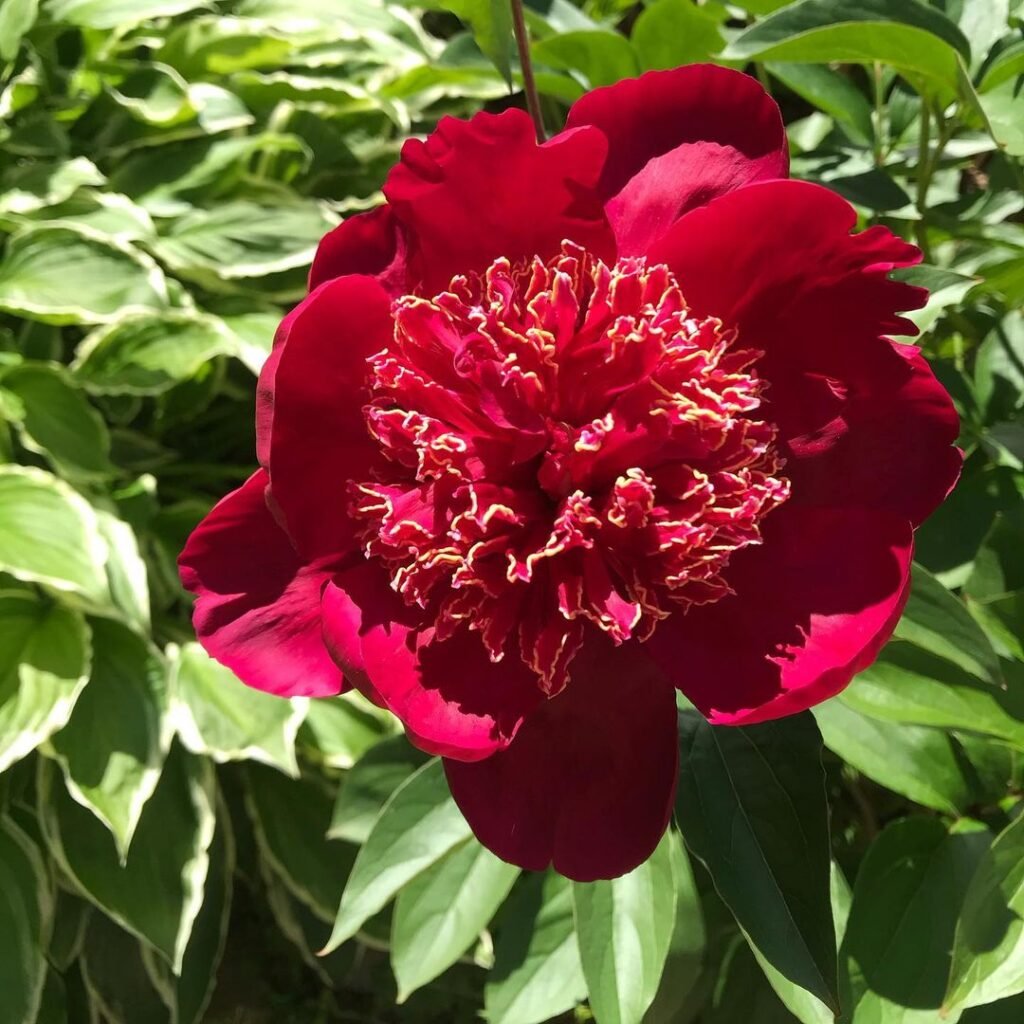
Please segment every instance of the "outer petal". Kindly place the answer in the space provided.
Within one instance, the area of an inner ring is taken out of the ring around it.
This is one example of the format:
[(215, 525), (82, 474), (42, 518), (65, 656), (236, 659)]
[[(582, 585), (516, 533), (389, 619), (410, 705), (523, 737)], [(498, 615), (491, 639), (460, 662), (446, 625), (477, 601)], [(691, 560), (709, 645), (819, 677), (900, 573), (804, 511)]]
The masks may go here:
[(841, 691), (856, 674), (872, 662), (894, 629), (906, 599), (912, 550), (912, 531), (909, 522), (891, 514), (860, 509), (832, 509), (785, 506), (766, 519), (764, 548), (747, 550), (736, 557), (727, 577), (737, 593), (711, 605), (696, 607), (660, 623), (647, 647), (688, 698), (715, 724), (748, 724), (782, 717), (816, 705)]
[(509, 745), (524, 718), (542, 699), (533, 674), (516, 658), (507, 658), (495, 665), (489, 661), (479, 637), (464, 630), (451, 640), (435, 643), (432, 627), (419, 625), (414, 614), (389, 587), (386, 575), (376, 565), (365, 563), (338, 576), (324, 592), (324, 637), (328, 647), (354, 683), (367, 696), (392, 712), (405, 724), (411, 740), (427, 752), (463, 760), (482, 759)]
[(912, 346), (892, 343), (892, 372), (878, 376), (873, 388), (851, 389), (836, 416), (824, 426), (789, 439), (787, 471), (793, 482), (793, 500), (802, 504), (835, 505), (867, 505), (910, 518), (918, 526), (946, 497), (959, 477), (963, 454), (953, 446), (959, 432), (959, 418), (949, 396), (918, 349)]
[(389, 294), (398, 295), (407, 292), (405, 277), (405, 242), (391, 208), (385, 205), (370, 211), (352, 216), (322, 238), (310, 271), (309, 286), (311, 291), (328, 280), (352, 274), (375, 276)]
[(273, 351), (259, 378), (257, 413), (258, 455), (269, 472), (274, 511), (303, 556), (308, 560), (350, 551), (353, 543), (352, 528), (347, 518), (347, 486), (349, 479), (367, 479), (369, 463), (377, 456), (362, 417), (367, 357), (385, 347), (393, 337), (389, 297), (377, 281), (364, 275), (334, 279), (320, 286), (281, 323)]
[[(780, 425), (782, 440), (788, 444), (787, 471), (795, 481), (794, 500), (836, 505), (845, 501), (896, 511), (918, 522), (940, 500), (956, 478), (957, 455), (950, 447), (957, 433), (953, 408), (919, 357), (913, 359), (882, 336), (889, 332), (914, 333), (914, 326), (897, 313), (924, 304), (925, 290), (888, 279), (889, 270), (918, 262), (920, 252), (881, 227), (850, 235), (856, 214), (846, 200), (819, 186), (794, 180), (751, 184), (683, 217), (651, 251), (650, 259), (665, 262), (676, 272), (689, 305), (700, 315), (713, 315), (738, 329), (741, 344), (766, 352), (757, 369), (768, 379), (767, 415)], [(832, 464), (846, 475), (843, 482), (829, 474), (825, 462), (804, 471), (802, 459), (820, 460), (836, 445), (843, 447)]]
[(321, 639), (320, 593), (333, 568), (327, 564), (303, 565), (265, 503), (267, 476), (261, 469), (242, 486), (222, 499), (192, 533), (178, 561), (183, 585), (197, 596), (194, 612), (195, 633), (206, 650), (251, 687), (284, 696), (329, 696), (343, 690), (343, 675), (329, 655)]
[(682, 213), (743, 185), (760, 180), (788, 176), (788, 148), (779, 107), (755, 80), (739, 72), (711, 65), (694, 65), (669, 71), (654, 72), (588, 93), (572, 107), (566, 124), (570, 128), (594, 124), (609, 138), (609, 155), (602, 174), (600, 186), (622, 255), (642, 254)]
[(620, 876), (646, 859), (655, 848), (669, 820), (676, 782), (678, 758), (676, 712), (672, 686), (633, 643), (617, 649), (601, 640), (578, 656), (571, 683), (528, 718), (509, 748), (479, 763), (444, 762), (452, 793), (479, 840), (500, 857), (529, 870), (543, 870), (550, 864), (563, 875), (581, 881)]
[(563, 239), (569, 239), (607, 258), (614, 258), (614, 246), (600, 201), (594, 191), (606, 151), (604, 136), (594, 128), (563, 132), (541, 146), (536, 143), (532, 121), (522, 110), (510, 109), (497, 115), (482, 112), (466, 122), (446, 116), (426, 141), (410, 140), (403, 146), (401, 162), (390, 173), (383, 190), (410, 237), (409, 271), (427, 293), (443, 289), (455, 274), (483, 271), (499, 255), (515, 260), (556, 254)]

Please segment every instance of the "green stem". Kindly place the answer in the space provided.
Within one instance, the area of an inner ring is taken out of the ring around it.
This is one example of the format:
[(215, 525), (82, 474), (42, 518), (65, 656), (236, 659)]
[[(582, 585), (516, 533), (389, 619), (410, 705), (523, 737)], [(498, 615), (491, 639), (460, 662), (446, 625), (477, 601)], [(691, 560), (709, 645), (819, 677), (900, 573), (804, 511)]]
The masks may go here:
[(540, 101), (533, 72), (529, 43), (522, 4), (522, 0), (510, 0), (513, 25), (523, 80), (523, 85), (528, 111), (533, 121), (538, 143), (544, 143), (546, 135)]
[(926, 224), (927, 204), (927, 197), (931, 176), (930, 155), (929, 147), (930, 143), (931, 113), (927, 100), (922, 99), (920, 132), (919, 137), (916, 189), (916, 204), (919, 216), (915, 231), (918, 243), (926, 262), (931, 262), (931, 257)]
[(873, 67), (874, 125), (874, 157), (876, 166), (881, 167), (885, 163), (886, 147), (886, 138), (885, 103), (883, 79), (883, 65), (876, 60)]

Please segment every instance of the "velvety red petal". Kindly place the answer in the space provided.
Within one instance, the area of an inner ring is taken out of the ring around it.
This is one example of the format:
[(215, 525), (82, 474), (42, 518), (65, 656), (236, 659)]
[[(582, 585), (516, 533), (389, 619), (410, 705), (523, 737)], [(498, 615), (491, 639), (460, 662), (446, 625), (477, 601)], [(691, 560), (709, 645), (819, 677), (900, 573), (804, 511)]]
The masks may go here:
[(678, 756), (675, 702), (672, 686), (633, 643), (616, 649), (604, 641), (579, 654), (570, 684), (557, 696), (544, 703), (525, 721), (509, 748), (472, 765), (446, 759), (445, 768), (454, 797), (480, 841), (503, 859), (529, 870), (542, 870), (551, 865), (564, 876), (581, 881), (617, 877), (642, 863), (653, 851), (668, 824), (676, 783)]
[(257, 418), (258, 455), (269, 472), (273, 507), (299, 551), (308, 560), (351, 550), (353, 543), (352, 527), (347, 517), (349, 479), (367, 479), (369, 463), (378, 456), (362, 416), (367, 357), (385, 347), (393, 337), (389, 296), (374, 278), (350, 275), (323, 283), (282, 322), (272, 354), (261, 374), (258, 391)]
[(376, 277), (388, 293), (395, 296), (406, 293), (405, 243), (392, 209), (387, 204), (372, 210), (352, 216), (330, 232), (321, 240), (310, 271), (309, 286), (311, 291), (327, 281), (347, 275), (356, 274)]
[(789, 438), (786, 472), (793, 482), (793, 501), (804, 504), (833, 505), (863, 505), (890, 511), (919, 525), (944, 500), (958, 479), (963, 455), (953, 445), (959, 433), (959, 418), (951, 399), (917, 348), (892, 342), (891, 372), (877, 374), (870, 387), (850, 388), (835, 417), (805, 434)]
[(197, 637), (209, 654), (234, 672), (247, 686), (283, 696), (330, 696), (343, 690), (343, 676), (321, 639), (320, 592), (334, 568), (329, 564), (303, 565), (271, 514), (264, 499), (268, 476), (261, 469), (240, 488), (220, 501), (192, 534), (178, 560), (182, 583), (197, 596), (193, 616)]
[(705, 204), (717, 196), (754, 181), (788, 176), (788, 148), (779, 108), (756, 80), (740, 72), (711, 65), (693, 65), (672, 70), (654, 72), (588, 93), (571, 108), (566, 125), (570, 128), (593, 124), (607, 136), (610, 150), (599, 183), (622, 255), (642, 254), (684, 211)]
[(428, 752), (462, 760), (478, 760), (508, 745), (528, 713), (542, 700), (535, 676), (517, 658), (509, 657), (496, 664), (489, 661), (479, 636), (463, 631), (447, 642), (434, 642), (432, 627), (418, 625), (416, 614), (391, 590), (386, 575), (375, 565), (365, 563), (336, 577), (324, 592), (324, 639), (354, 685), (401, 720), (414, 744)]
[(601, 204), (594, 190), (604, 160), (606, 145), (602, 133), (589, 127), (565, 132), (538, 146), (531, 120), (522, 110), (510, 109), (500, 114), (481, 113), (466, 121), (445, 117), (426, 141), (410, 140), (403, 146), (400, 163), (391, 171), (383, 190), (409, 237), (408, 270), (428, 294), (443, 289), (455, 274), (484, 271), (494, 259), (547, 258), (557, 253), (563, 238), (571, 240), (607, 258), (614, 258), (614, 246)]
[[(926, 291), (888, 278), (891, 269), (917, 263), (921, 253), (881, 226), (853, 235), (857, 214), (845, 200), (820, 186), (794, 180), (751, 184), (681, 218), (651, 252), (650, 259), (665, 262), (675, 271), (688, 302), (697, 314), (715, 316), (738, 331), (741, 344), (765, 351), (757, 371), (771, 383), (766, 395), (765, 414), (780, 426), (788, 474), (808, 487), (794, 486), (794, 501), (812, 500), (824, 504), (854, 503), (893, 510), (918, 521), (942, 498), (955, 478), (957, 456), (950, 446), (957, 433), (953, 408), (923, 362), (909, 360), (883, 335), (916, 331), (898, 312), (922, 306)], [(822, 465), (804, 470), (798, 463), (807, 458), (818, 460), (838, 444), (835, 466), (849, 474), (842, 482)]]
[(684, 694), (715, 724), (748, 724), (782, 717), (812, 707), (841, 691), (875, 657), (894, 629), (906, 599), (912, 550), (911, 524), (896, 515), (855, 508), (809, 508), (789, 504), (771, 514), (764, 524), (764, 546), (737, 554), (726, 575), (736, 593), (710, 605), (695, 607), (660, 623), (646, 646)]

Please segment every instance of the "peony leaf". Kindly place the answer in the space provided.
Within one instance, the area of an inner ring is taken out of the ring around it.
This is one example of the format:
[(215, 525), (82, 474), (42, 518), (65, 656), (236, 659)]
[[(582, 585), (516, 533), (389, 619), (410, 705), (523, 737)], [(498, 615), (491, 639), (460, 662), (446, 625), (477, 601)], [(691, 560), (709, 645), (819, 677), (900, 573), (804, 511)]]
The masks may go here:
[(501, 861), (471, 837), (453, 849), (402, 889), (396, 900), (391, 939), (392, 964), (398, 985), (398, 1003), (404, 1002), (410, 994), (433, 980), (454, 963), (477, 939), (507, 896), (520, 872), (518, 868)]
[(88, 679), (90, 656), (89, 628), (78, 612), (25, 591), (0, 591), (0, 760), (0, 773), (25, 756), (67, 723)]
[(495, 964), (485, 988), (485, 1013), (490, 1024), (539, 1024), (570, 1010), (586, 996), (586, 986), (573, 924), (572, 883), (551, 871), (526, 875), (505, 906), (498, 922), (495, 943)]
[(813, 712), (826, 746), (853, 767), (872, 780), (920, 804), (954, 816), (964, 812), (974, 801), (974, 794), (953, 741), (946, 732), (931, 727), (889, 722), (862, 714), (840, 700), (834, 698), (815, 708)]
[(449, 11), (464, 21), (469, 26), (480, 49), (494, 64), (511, 89), (512, 82), (511, 58), (514, 35), (509, 0), (433, 0), (428, 6), (435, 6)]
[(340, 903), (333, 931), (325, 951), (329, 952), (354, 935), (363, 924), (386, 905), (400, 889), (450, 850), (470, 837), (471, 831), (449, 792), (440, 759), (433, 759), (413, 773), (393, 794), (381, 811), (357, 857)]
[(996, 839), (982, 858), (968, 888), (956, 929), (948, 987), (944, 1001), (945, 1010), (949, 1013), (1024, 993), (1024, 817), (1018, 817)]
[(612, 880), (573, 884), (576, 933), (583, 972), (587, 982), (591, 1008), (600, 1024), (639, 1024), (655, 998), (668, 954), (675, 920), (676, 901), (672, 855), (673, 833), (668, 830), (649, 859), (628, 874)]
[(339, 792), (328, 834), (333, 838), (343, 839), (356, 843), (364, 843), (384, 805), (401, 784), (428, 760), (428, 756), (411, 745), (403, 734), (383, 741), (368, 749), (345, 776)]
[(121, 860), (125, 858), (144, 807), (156, 788), (172, 736), (167, 719), (166, 666), (157, 652), (128, 628), (111, 620), (96, 619), (92, 624), (93, 657), (90, 681), (78, 699), (69, 723), (51, 739), (51, 745), (64, 773), (68, 790), (79, 803), (91, 810), (113, 835)]
[(333, 768), (349, 769), (373, 747), (387, 737), (393, 735), (398, 725), (394, 717), (371, 704), (355, 690), (338, 697), (312, 699), (298, 737), (298, 744), (304, 754), (312, 760)]
[(912, 573), (911, 593), (902, 617), (894, 633), (895, 638), (909, 641), (922, 649), (945, 659), (978, 677), (1000, 687), (1003, 681), (999, 660), (983, 630), (971, 616), (964, 602), (956, 597), (922, 566), (915, 564)]
[(681, 764), (676, 810), (682, 834), (690, 850), (707, 866), (717, 889), (756, 948), (783, 975), (831, 1007), (838, 1006), (835, 932), (829, 896), (829, 848), (828, 811), (821, 760), (821, 739), (810, 713), (750, 727), (713, 727), (694, 711), (680, 714)]
[(843, 62), (880, 62), (926, 76), (954, 93), (961, 87), (957, 56), (970, 60), (970, 44), (958, 27), (940, 11), (915, 0), (799, 0), (757, 22), (734, 39), (720, 56), (727, 60), (789, 61), (820, 63)]
[(986, 828), (965, 818), (950, 831), (936, 818), (910, 817), (891, 824), (871, 846), (858, 871), (846, 933), (840, 955), (849, 976), (848, 992), (844, 992), (844, 1004), (854, 1020), (905, 1020), (908, 1006), (925, 1018), (938, 1020), (946, 986), (957, 919), (971, 878), (985, 854), (991, 838)]
[(707, 936), (700, 899), (689, 858), (678, 832), (670, 830), (670, 858), (675, 896), (675, 919), (666, 962), (654, 1000), (643, 1019), (643, 1024), (671, 1024), (678, 1019), (683, 1006), (693, 990), (701, 972), (706, 949)]

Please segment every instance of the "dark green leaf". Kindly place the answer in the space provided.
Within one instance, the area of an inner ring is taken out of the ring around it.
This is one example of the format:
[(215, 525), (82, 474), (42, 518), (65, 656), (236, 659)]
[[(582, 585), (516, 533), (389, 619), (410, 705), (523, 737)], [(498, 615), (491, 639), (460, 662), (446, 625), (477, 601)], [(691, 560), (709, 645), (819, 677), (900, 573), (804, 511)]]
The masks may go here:
[(693, 711), (680, 715), (681, 765), (676, 810), (682, 834), (691, 850), (707, 867), (718, 890), (758, 950), (779, 972), (833, 1007), (837, 1005), (836, 945), (829, 891), (828, 813), (821, 762), (821, 738), (810, 714), (743, 728), (713, 727)]

